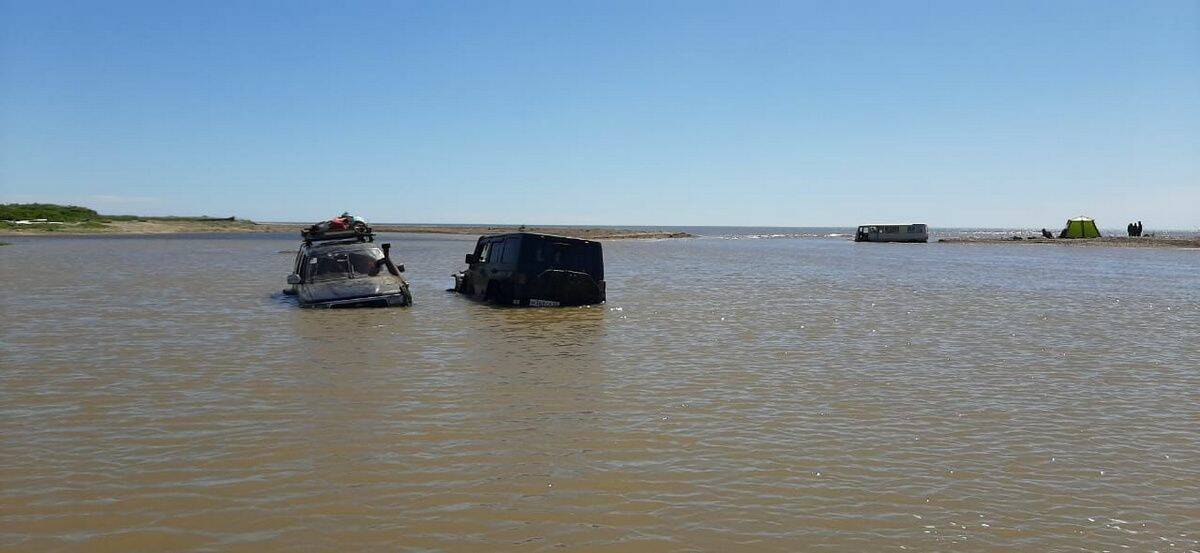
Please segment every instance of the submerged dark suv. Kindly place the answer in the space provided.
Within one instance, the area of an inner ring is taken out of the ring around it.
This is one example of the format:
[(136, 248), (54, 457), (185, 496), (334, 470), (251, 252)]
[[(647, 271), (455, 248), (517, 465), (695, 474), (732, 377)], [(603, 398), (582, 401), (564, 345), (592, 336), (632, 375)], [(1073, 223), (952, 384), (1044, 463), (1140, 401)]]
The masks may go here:
[(454, 274), (454, 291), (481, 300), (506, 305), (531, 306), (563, 306), (597, 304), (605, 301), (605, 285), (601, 244), (595, 241), (549, 235), (522, 232), (518, 233), (483, 236), (478, 240), (474, 253), (466, 255), (467, 270)]

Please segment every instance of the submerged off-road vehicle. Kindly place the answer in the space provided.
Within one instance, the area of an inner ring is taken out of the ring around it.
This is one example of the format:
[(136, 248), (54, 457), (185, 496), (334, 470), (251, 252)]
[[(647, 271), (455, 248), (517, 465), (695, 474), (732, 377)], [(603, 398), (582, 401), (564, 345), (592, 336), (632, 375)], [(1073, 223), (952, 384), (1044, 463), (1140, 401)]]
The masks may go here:
[(481, 300), (506, 305), (529, 306), (565, 306), (595, 304), (605, 302), (605, 285), (601, 244), (595, 241), (533, 233), (520, 232), (508, 234), (483, 236), (478, 241), (474, 252), (466, 255), (467, 270), (454, 274), (453, 291)]
[(408, 284), (401, 276), (405, 265), (395, 264), (390, 257), (390, 244), (375, 245), (372, 230), (364, 225), (357, 225), (337, 232), (315, 226), (302, 232), (304, 241), (297, 253), (292, 272), (287, 278), (288, 287), (283, 293), (297, 296), (302, 306), (311, 307), (370, 307), (407, 306), (413, 302)]

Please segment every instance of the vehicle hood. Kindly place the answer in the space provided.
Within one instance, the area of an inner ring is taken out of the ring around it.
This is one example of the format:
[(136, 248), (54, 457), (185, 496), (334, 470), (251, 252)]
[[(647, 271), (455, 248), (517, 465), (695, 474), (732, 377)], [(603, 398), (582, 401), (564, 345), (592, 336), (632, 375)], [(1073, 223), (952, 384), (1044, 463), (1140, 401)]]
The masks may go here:
[(301, 300), (307, 303), (321, 302), (393, 294), (402, 292), (404, 287), (404, 281), (398, 278), (390, 276), (379, 276), (317, 282), (298, 285), (298, 292)]

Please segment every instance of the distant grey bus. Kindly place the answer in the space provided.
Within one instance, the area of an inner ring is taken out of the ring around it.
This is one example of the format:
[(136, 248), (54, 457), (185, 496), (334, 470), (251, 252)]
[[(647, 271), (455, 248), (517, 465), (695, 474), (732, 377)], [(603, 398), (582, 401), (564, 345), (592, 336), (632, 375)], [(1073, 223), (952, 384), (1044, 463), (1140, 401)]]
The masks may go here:
[(918, 242), (923, 243), (929, 240), (927, 224), (877, 224), (859, 226), (855, 235), (855, 242)]

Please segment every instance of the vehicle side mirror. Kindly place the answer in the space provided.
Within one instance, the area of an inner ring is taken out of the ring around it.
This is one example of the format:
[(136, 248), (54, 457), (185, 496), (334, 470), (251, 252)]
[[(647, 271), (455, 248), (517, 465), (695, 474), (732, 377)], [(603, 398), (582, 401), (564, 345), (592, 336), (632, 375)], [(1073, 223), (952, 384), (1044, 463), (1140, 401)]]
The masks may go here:
[(396, 266), (399, 273), (400, 272), (405, 272), (405, 268), (404, 264), (400, 264)]
[(473, 254), (466, 254), (465, 259), (465, 261), (468, 265), (477, 263), (477, 259), (478, 259), (476, 255), (472, 253)]
[(292, 285), (296, 285), (302, 282), (301, 278), (298, 274), (292, 273), (287, 276), (287, 284)]

